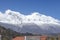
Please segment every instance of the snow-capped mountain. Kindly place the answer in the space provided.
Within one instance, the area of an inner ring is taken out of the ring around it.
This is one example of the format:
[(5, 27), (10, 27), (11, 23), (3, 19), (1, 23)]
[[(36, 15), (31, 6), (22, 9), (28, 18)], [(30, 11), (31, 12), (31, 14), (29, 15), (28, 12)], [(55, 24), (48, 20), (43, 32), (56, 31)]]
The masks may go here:
[(8, 10), (6, 10), (5, 13), (0, 12), (0, 25), (5, 26), (3, 27), (8, 28), (15, 31), (19, 32), (23, 32), (26, 33), (24, 32), (37, 33), (60, 33), (60, 20), (53, 18), (54, 17), (44, 15), (37, 12), (35, 12), (29, 15), (26, 15), (22, 14), (19, 12)]

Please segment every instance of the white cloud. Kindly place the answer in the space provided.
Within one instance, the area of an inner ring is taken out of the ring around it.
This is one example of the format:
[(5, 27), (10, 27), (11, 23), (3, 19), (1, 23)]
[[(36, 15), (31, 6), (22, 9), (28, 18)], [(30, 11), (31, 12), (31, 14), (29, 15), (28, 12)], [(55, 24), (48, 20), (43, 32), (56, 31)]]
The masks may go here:
[(24, 15), (19, 12), (8, 10), (6, 10), (4, 14), (1, 12), (0, 13), (0, 22), (2, 22), (14, 24), (20, 24), (22, 20), (22, 23), (29, 23), (42, 24), (59, 24), (60, 26), (60, 20), (53, 18), (54, 17), (44, 15), (37, 12), (35, 12), (29, 15)]

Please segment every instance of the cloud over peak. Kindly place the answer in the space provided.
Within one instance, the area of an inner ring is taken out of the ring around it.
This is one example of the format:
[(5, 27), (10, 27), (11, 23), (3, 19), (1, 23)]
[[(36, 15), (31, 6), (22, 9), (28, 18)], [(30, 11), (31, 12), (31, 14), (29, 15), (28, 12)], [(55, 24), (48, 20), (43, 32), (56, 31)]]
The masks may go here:
[(42, 24), (59, 24), (60, 26), (60, 20), (53, 18), (54, 17), (44, 15), (38, 12), (33, 12), (32, 14), (28, 15), (24, 15), (19, 12), (14, 11), (10, 10), (6, 10), (4, 14), (1, 12), (0, 13), (0, 22), (8, 23), (15, 24), (21, 24), (21, 22), (24, 23), (29, 23)]

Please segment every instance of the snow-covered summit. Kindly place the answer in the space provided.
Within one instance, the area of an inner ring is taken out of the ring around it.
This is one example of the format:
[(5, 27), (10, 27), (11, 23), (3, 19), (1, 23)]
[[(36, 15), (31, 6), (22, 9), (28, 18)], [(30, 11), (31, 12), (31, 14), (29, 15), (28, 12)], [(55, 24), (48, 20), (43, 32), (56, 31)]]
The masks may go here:
[(60, 20), (54, 18), (50, 16), (48, 16), (41, 14), (38, 12), (34, 12), (29, 15), (26, 15), (22, 14), (19, 12), (8, 10), (6, 10), (5, 13), (0, 12), (0, 22), (8, 23), (13, 24), (20, 24), (21, 22), (24, 23), (29, 23), (42, 24), (46, 24), (44, 23), (49, 24), (59, 24), (60, 26)]
[(10, 10), (6, 10), (5, 13), (0, 12), (0, 25), (4, 26), (3, 27), (11, 29), (18, 32), (22, 32), (26, 33), (24, 32), (35, 33), (48, 33), (46, 34), (50, 33), (48, 34), (53, 33), (60, 33), (60, 20), (53, 18), (54, 17), (44, 15), (38, 12), (34, 12), (29, 15), (25, 15), (19, 12), (14, 11)]

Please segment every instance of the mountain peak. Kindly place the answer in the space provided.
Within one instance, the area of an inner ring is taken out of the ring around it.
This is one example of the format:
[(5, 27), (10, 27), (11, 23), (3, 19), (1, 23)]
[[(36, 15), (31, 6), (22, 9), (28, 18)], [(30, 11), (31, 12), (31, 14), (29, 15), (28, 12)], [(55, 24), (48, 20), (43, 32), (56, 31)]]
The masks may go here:
[(38, 12), (33, 12), (32, 15), (40, 15), (40, 13)]
[(8, 9), (8, 10), (5, 11), (5, 13), (10, 13), (12, 11)]
[(60, 20), (53, 18), (53, 17), (41, 14), (38, 12), (34, 12), (30, 15), (26, 15), (22, 14), (19, 12), (14, 11), (10, 10), (6, 10), (5, 13), (0, 12), (0, 25), (5, 26), (3, 27), (9, 28), (13, 30), (18, 32), (22, 32), (23, 34), (23, 32), (36, 33), (60, 33)]
[(30, 15), (24, 15), (19, 12), (14, 11), (10, 10), (6, 10), (4, 14), (1, 12), (0, 13), (1, 14), (0, 18), (0, 22), (3, 21), (3, 22), (7, 22), (13, 24), (20, 24), (21, 20), (23, 24), (24, 23), (31, 23), (40, 24), (38, 25), (43, 24), (59, 24), (60, 26), (60, 20), (53, 18), (54, 17), (44, 15), (38, 12), (34, 12)]
[(20, 15), (22, 15), (18, 12), (14, 11), (8, 9), (8, 10), (5, 11), (5, 14), (8, 15), (17, 15), (15, 16)]

